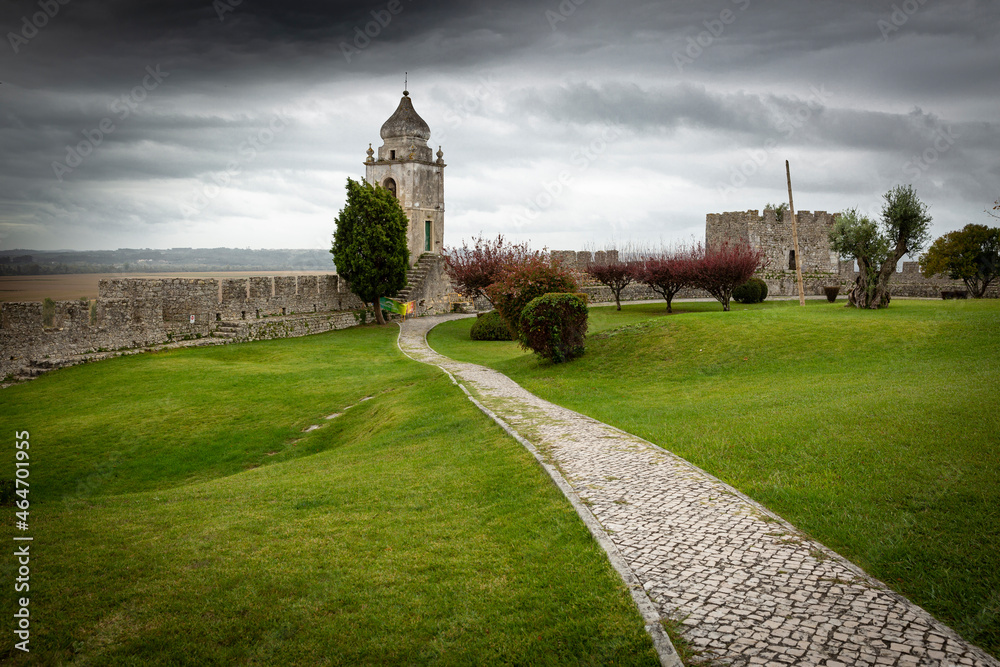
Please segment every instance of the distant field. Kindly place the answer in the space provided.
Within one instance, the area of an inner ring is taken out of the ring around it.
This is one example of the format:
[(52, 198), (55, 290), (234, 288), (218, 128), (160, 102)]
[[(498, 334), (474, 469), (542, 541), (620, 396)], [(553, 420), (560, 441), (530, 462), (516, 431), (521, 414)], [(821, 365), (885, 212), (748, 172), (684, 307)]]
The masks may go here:
[(40, 301), (47, 297), (56, 300), (70, 300), (82, 298), (93, 299), (98, 297), (98, 285), (100, 280), (114, 278), (237, 278), (264, 275), (325, 275), (334, 272), (332, 265), (330, 271), (237, 271), (157, 273), (108, 273), (20, 276), (0, 276), (0, 302), (21, 301)]

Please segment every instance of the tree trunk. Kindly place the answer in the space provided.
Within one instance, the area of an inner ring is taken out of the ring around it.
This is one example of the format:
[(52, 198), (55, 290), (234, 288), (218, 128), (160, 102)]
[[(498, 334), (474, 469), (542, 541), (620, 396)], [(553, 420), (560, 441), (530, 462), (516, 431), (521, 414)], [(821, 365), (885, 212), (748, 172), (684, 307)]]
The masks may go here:
[(889, 257), (883, 264), (876, 273), (865, 258), (858, 258), (859, 272), (855, 285), (848, 294), (848, 305), (864, 309), (879, 309), (889, 305), (890, 299), (889, 282), (895, 270), (896, 261)]
[(990, 281), (982, 281), (979, 275), (971, 278), (964, 278), (963, 281), (973, 297), (977, 299), (983, 297)]
[(382, 310), (380, 304), (380, 300), (376, 299), (374, 302), (374, 309), (376, 322), (380, 325), (387, 324), (382, 314)]

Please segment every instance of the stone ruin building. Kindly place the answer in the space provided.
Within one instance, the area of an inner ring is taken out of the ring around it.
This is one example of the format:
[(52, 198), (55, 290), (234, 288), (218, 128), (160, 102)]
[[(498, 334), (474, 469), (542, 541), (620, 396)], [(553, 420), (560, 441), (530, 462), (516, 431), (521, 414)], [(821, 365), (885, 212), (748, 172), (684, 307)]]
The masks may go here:
[[(727, 241), (741, 241), (764, 250), (767, 266), (757, 274), (768, 284), (769, 296), (797, 296), (794, 247), (790, 215), (786, 211), (780, 219), (774, 209), (768, 208), (761, 212), (757, 210), (706, 214), (705, 245), (712, 246)], [(808, 295), (823, 295), (825, 286), (841, 286), (841, 294), (846, 294), (858, 276), (854, 261), (842, 261), (829, 245), (829, 233), (835, 222), (836, 215), (823, 211), (797, 211), (796, 216), (799, 251), (801, 255), (804, 291)], [(918, 261), (904, 261), (891, 283), (892, 294), (897, 296), (939, 298), (942, 291), (965, 291), (964, 282), (941, 275), (925, 277), (920, 273)], [(599, 262), (606, 251), (556, 251), (552, 253), (565, 265), (582, 272), (591, 262)], [(632, 284), (622, 294), (623, 299), (655, 299), (660, 298), (646, 286)], [(592, 301), (599, 302), (614, 300), (609, 289), (591, 282), (584, 287)], [(678, 298), (707, 297), (707, 293), (686, 288), (677, 294)], [(998, 285), (992, 285), (986, 296), (998, 297)]]
[[(348, 327), (368, 319), (365, 306), (336, 274), (317, 276), (269, 276), (234, 279), (151, 279), (125, 278), (100, 281), (98, 298), (93, 301), (58, 301), (48, 308), (40, 302), (13, 302), (0, 304), (0, 382), (33, 377), (53, 368), (145, 349), (156, 345), (209, 344), (299, 336)], [(414, 109), (406, 90), (396, 110), (381, 127), (382, 144), (376, 159), (370, 145), (365, 165), (367, 182), (388, 188), (397, 197), (408, 218), (408, 246), (411, 252), (407, 284), (396, 299), (414, 302), (416, 314), (444, 313), (465, 302), (454, 292), (443, 267), (444, 209), (443, 152), (439, 149), (434, 160), (428, 143), (430, 128)]]
[[(757, 210), (706, 215), (706, 245), (713, 245), (728, 240), (744, 241), (765, 251), (767, 266), (759, 273), (768, 285), (769, 294), (779, 296), (797, 296), (794, 247), (790, 215), (786, 210), (780, 218), (774, 209), (768, 208), (761, 213)], [(842, 261), (830, 247), (829, 234), (835, 223), (836, 215), (825, 211), (796, 211), (798, 242), (802, 268), (804, 290), (807, 295), (822, 295), (825, 286), (841, 286), (841, 294), (846, 294), (858, 276), (854, 261)], [(964, 283), (941, 275), (925, 277), (920, 273), (918, 261), (904, 261), (891, 282), (891, 293), (896, 296), (939, 298), (942, 291), (966, 290)]]

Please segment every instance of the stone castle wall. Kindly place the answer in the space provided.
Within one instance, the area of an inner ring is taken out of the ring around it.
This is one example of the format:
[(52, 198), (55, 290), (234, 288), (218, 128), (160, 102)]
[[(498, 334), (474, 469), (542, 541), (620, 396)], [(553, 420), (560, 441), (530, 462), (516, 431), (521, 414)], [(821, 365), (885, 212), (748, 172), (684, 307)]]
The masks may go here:
[[(37, 302), (0, 303), (0, 378), (30, 376), (39, 369), (65, 366), (95, 358), (105, 358), (110, 351), (130, 350), (185, 340), (215, 339), (216, 343), (248, 341), (300, 336), (345, 328), (371, 318), (371, 314), (361, 316), (366, 307), (347, 287), (337, 274), (314, 276), (260, 276), (236, 279), (128, 278), (101, 280), (96, 301), (58, 301), (49, 324), (43, 322), (43, 303)], [(410, 298), (419, 300), (419, 314), (450, 312), (452, 291), (441, 261), (431, 262), (428, 273), (421, 276), (412, 287)]]
[[(832, 216), (821, 211), (814, 213), (805, 212), (806, 229), (799, 227), (800, 250), (803, 254), (803, 287), (805, 295), (822, 296), (826, 286), (841, 286), (841, 294), (846, 294), (859, 276), (852, 262), (841, 261), (829, 249), (828, 243), (821, 245), (819, 240), (827, 238)], [(942, 291), (967, 291), (964, 282), (941, 275), (925, 277), (920, 273), (918, 262), (902, 262), (902, 270), (895, 274), (890, 283), (892, 295), (902, 297), (941, 298)], [(710, 215), (706, 236), (706, 244), (717, 244), (727, 239), (759, 239), (760, 230), (776, 223), (770, 210), (757, 232), (752, 232), (756, 211)], [(798, 296), (795, 269), (789, 269), (785, 241), (792, 246), (790, 231), (788, 239), (780, 238), (765, 244), (771, 263), (757, 275), (768, 284), (769, 296)], [(610, 289), (595, 282), (585, 273), (584, 269), (606, 252), (594, 253), (587, 251), (553, 251), (551, 255), (576, 273), (582, 289), (594, 303), (613, 301), (614, 297)], [(662, 298), (645, 285), (633, 283), (622, 291), (622, 301), (657, 299)], [(685, 288), (675, 298), (701, 298), (710, 296), (705, 291)], [(986, 297), (1000, 298), (1000, 283), (995, 283), (986, 291)], [(784, 264), (774, 264), (783, 258)], [(489, 304), (476, 304), (487, 308)]]
[(220, 342), (252, 340), (303, 335), (353, 326), (360, 317), (356, 312), (366, 308), (336, 275), (257, 277), (234, 279), (149, 279), (129, 278), (102, 280), (99, 284), (99, 297), (92, 303), (85, 301), (57, 301), (49, 325), (43, 322), (42, 302), (13, 302), (0, 304), (0, 379), (23, 374), (33, 368), (66, 365), (86, 360), (86, 356), (151, 346), (177, 340), (219, 336)]
[(43, 305), (38, 302), (14, 302), (0, 304), (0, 378), (21, 373), (36, 363), (45, 360), (108, 350), (148, 346), (167, 340), (168, 336), (161, 314), (162, 305), (157, 301), (149, 299), (122, 299), (111, 298), (97, 300), (93, 319), (91, 315), (91, 303), (84, 301), (57, 301), (50, 327), (43, 324)]
[[(758, 275), (767, 282), (770, 296), (798, 296), (797, 288), (790, 217), (787, 213), (778, 221), (773, 210), (767, 209), (762, 215), (756, 210), (706, 215), (706, 244), (710, 246), (729, 240), (740, 240), (765, 250), (767, 265)], [(829, 233), (835, 222), (835, 213), (801, 211), (796, 213), (799, 247), (802, 258), (803, 288), (806, 295), (822, 295), (826, 286), (840, 285), (843, 294), (854, 284), (858, 276), (853, 262), (842, 262), (829, 245)], [(920, 274), (918, 262), (902, 262), (902, 271), (897, 271), (890, 282), (891, 292), (894, 296), (939, 298), (942, 291), (966, 291), (965, 283), (940, 275), (925, 277)], [(992, 285), (985, 296), (998, 297), (998, 285)]]
[[(777, 219), (775, 211), (767, 208), (762, 215), (756, 210), (706, 215), (706, 246), (715, 246), (727, 240), (747, 241), (751, 246), (764, 249), (768, 271), (795, 270), (793, 250), (794, 246), (790, 215), (786, 211), (781, 220)], [(796, 216), (799, 248), (801, 255), (803, 272), (837, 272), (838, 256), (829, 249), (828, 235), (835, 222), (835, 215), (822, 211), (797, 211)]]
[[(107, 298), (130, 299), (154, 299), (162, 303), (162, 316), (168, 330), (207, 333), (211, 331), (214, 322), (229, 320), (243, 320), (282, 315), (361, 309), (363, 305), (347, 288), (336, 274), (319, 276), (259, 276), (235, 279), (146, 279), (130, 278), (102, 280), (99, 286), (99, 301)], [(192, 314), (195, 318), (194, 328), (189, 325)]]

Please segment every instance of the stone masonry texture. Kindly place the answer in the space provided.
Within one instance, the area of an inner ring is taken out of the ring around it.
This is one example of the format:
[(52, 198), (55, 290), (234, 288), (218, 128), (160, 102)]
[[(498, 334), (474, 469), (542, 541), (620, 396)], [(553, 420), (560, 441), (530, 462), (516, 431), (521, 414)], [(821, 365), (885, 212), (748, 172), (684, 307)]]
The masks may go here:
[(682, 622), (686, 639), (722, 664), (737, 667), (761, 665), (953, 667), (957, 666), (1000, 667), (1000, 662), (969, 643), (923, 610), (736, 490), (662, 448), (590, 418), (539, 399), (499, 373), (478, 365), (456, 362), (431, 351), (424, 335), (440, 318), (421, 318), (403, 323), (399, 346), (410, 356), (448, 371), (478, 400), (547, 457), (598, 520), (660, 614)]
[[(107, 357), (109, 353), (140, 349), (176, 341), (216, 338), (223, 343), (308, 335), (352, 326), (369, 318), (361, 316), (366, 307), (336, 274), (314, 276), (259, 276), (235, 279), (129, 278), (101, 280), (96, 301), (55, 301), (50, 315), (45, 315), (42, 302), (10, 302), (0, 304), (0, 380), (10, 377), (31, 377), (45, 370)], [(438, 261), (430, 262), (431, 270), (414, 278), (410, 288), (421, 301), (420, 312), (448, 313), (453, 290)]]
[[(790, 215), (786, 212), (779, 221), (773, 209), (766, 209), (762, 212), (755, 210), (707, 214), (705, 242), (708, 247), (725, 242), (741, 241), (765, 250), (766, 266), (757, 273), (768, 284), (769, 296), (796, 296), (798, 292), (792, 252), (794, 247)], [(841, 261), (830, 248), (828, 235), (835, 222), (835, 215), (824, 211), (796, 211), (796, 218), (805, 294), (810, 295), (823, 295), (826, 286), (839, 286), (844, 296), (859, 276), (852, 262)], [(965, 283), (941, 275), (923, 277), (917, 261), (905, 261), (890, 282), (892, 296), (940, 298), (943, 291), (966, 291)], [(593, 303), (614, 300), (610, 290), (594, 283), (583, 273), (589, 264), (608, 256), (605, 251), (553, 251), (551, 255), (569, 268), (577, 271)], [(652, 299), (658, 297), (644, 285), (629, 285), (622, 294), (622, 300)], [(699, 290), (683, 289), (676, 298), (694, 298), (708, 296)], [(986, 297), (1000, 298), (1000, 283), (994, 283), (987, 291)]]

